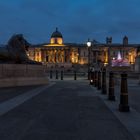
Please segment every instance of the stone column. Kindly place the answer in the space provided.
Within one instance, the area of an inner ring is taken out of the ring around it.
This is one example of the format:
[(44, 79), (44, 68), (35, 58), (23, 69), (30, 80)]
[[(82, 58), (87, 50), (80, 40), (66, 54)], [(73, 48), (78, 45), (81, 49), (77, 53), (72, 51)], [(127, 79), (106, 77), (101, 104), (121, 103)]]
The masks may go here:
[(47, 51), (48, 55), (48, 63), (50, 63), (50, 51), (49, 50)]
[(44, 54), (45, 50), (43, 49), (41, 49), (41, 61), (44, 62), (44, 58), (45, 58)]
[(64, 61), (67, 63), (71, 62), (69, 61), (70, 59), (70, 53), (68, 49), (65, 50), (65, 54)]
[(62, 50), (63, 57), (62, 62), (63, 63), (65, 63), (65, 50)]
[(111, 72), (109, 72), (109, 87), (108, 91), (109, 91), (108, 95), (108, 99), (112, 101), (115, 101), (114, 88), (114, 74), (111, 70)]
[(43, 57), (45, 64), (46, 62), (47, 50), (44, 50), (43, 54), (44, 52), (44, 59)]
[(52, 54), (50, 53), (52, 53), (50, 49), (49, 52), (49, 63), (52, 63)]
[(127, 78), (127, 74), (126, 73), (122, 73), (121, 76), (121, 91), (120, 98), (119, 111), (124, 112), (129, 112), (128, 97), (128, 91)]
[(49, 62), (53, 63), (54, 61), (55, 55), (53, 50), (50, 50), (51, 53), (50, 54), (51, 61)]
[(71, 62), (70, 61), (70, 52), (71, 51), (67, 50), (67, 54), (66, 59), (67, 57), (67, 63)]
[(68, 53), (67, 50), (64, 50), (64, 55), (65, 53), (64, 57), (65, 55), (64, 60), (64, 62), (68, 63), (66, 62), (68, 62), (67, 57), (68, 57)]
[(53, 63), (56, 63), (56, 54), (54, 49), (53, 52)]
[(58, 51), (60, 50), (56, 49), (56, 63), (60, 62), (59, 61), (58, 59), (59, 55), (58, 57)]

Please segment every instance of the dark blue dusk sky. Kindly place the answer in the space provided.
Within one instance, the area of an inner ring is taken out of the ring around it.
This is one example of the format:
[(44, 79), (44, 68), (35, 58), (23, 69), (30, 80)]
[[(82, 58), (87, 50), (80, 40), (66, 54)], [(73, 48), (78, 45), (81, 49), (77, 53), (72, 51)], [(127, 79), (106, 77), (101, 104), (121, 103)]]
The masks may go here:
[(34, 43), (40, 43), (49, 42), (50, 36), (55, 29), (55, 27), (58, 27), (59, 31), (63, 34), (64, 42), (68, 42), (83, 43), (89, 38), (98, 40), (100, 42), (105, 42), (105, 38), (108, 36), (113, 36), (113, 42), (121, 43), (123, 35), (128, 35), (130, 43), (140, 43), (140, 0), (0, 0), (0, 44), (6, 43), (12, 34), (18, 33), (22, 33), (29, 42)]

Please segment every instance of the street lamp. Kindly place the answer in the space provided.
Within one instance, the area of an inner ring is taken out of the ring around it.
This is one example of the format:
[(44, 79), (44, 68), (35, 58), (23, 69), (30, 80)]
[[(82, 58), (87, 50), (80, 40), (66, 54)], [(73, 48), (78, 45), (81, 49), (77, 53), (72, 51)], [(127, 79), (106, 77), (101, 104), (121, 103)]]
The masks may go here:
[(88, 80), (90, 80), (90, 49), (92, 44), (90, 40), (88, 39), (87, 43), (88, 53)]
[(91, 47), (91, 42), (88, 38), (87, 44), (88, 48)]

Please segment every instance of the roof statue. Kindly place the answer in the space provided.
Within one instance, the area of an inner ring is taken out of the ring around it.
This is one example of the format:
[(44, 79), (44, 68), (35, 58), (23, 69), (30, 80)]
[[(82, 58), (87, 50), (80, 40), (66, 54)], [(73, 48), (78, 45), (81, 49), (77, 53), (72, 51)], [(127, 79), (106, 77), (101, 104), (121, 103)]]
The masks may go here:
[(9, 39), (8, 44), (3, 47), (0, 47), (0, 63), (10, 63), (25, 64), (41, 64), (41, 63), (34, 61), (30, 60), (27, 55), (27, 53), (26, 53), (30, 45), (24, 38), (22, 34), (17, 34), (15, 35), (14, 35)]

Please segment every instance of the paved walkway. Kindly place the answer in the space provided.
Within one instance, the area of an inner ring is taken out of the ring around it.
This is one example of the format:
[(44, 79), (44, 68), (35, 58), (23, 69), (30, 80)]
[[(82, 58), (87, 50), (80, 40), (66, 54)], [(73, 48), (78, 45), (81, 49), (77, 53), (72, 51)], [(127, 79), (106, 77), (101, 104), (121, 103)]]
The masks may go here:
[(30, 93), (26, 94), (24, 97), (24, 102), (18, 105), (13, 109), (8, 112), (3, 113), (0, 117), (0, 139), (3, 140), (134, 140), (134, 138), (119, 120), (105, 104), (103, 100), (98, 95), (95, 90), (90, 87), (87, 82), (83, 81), (57, 81), (56, 84), (46, 89), (40, 91), (37, 95), (34, 90), (35, 95), (25, 101), (25, 97), (26, 96), (28, 97)]
[[(4, 103), (4, 100), (1, 104), (0, 102), (0, 116), (4, 114), (13, 109), (21, 104), (37, 95), (44, 90), (50, 86), (54, 84), (52, 82), (50, 85), (46, 87), (46, 86), (35, 87), (35, 89), (30, 90), (26, 92), (25, 93), (21, 92), (22, 94), (15, 95), (14, 97), (9, 99), (10, 100), (6, 100)], [(20, 88), (22, 91), (21, 87)]]
[(101, 91), (97, 90), (94, 86), (91, 86), (91, 87), (98, 97), (100, 97), (100, 98), (113, 113), (121, 122), (127, 129), (128, 131), (132, 133), (136, 140), (140, 140), (140, 101), (140, 87), (138, 83), (138, 80), (130, 79), (128, 79), (128, 94), (129, 100), (130, 112), (124, 113), (118, 111), (120, 100), (120, 85), (115, 86), (115, 101), (109, 101), (107, 95), (103, 95), (102, 96)]
[(14, 88), (16, 87), (12, 87), (6, 88), (8, 87), (0, 88), (0, 103), (1, 103), (9, 99), (14, 98), (14, 97), (25, 93), (26, 92), (30, 91), (31, 90), (40, 87), (38, 86), (23, 86), (25, 87), (20, 86), (22, 87), (18, 87)]

